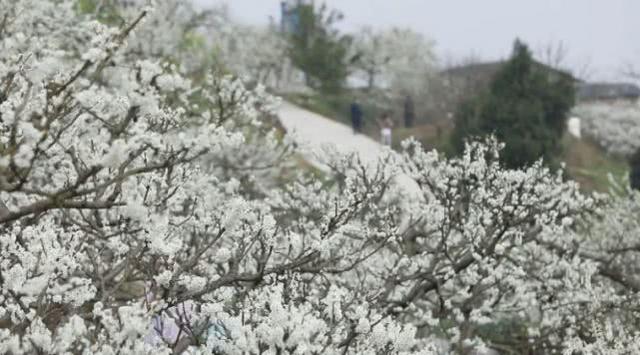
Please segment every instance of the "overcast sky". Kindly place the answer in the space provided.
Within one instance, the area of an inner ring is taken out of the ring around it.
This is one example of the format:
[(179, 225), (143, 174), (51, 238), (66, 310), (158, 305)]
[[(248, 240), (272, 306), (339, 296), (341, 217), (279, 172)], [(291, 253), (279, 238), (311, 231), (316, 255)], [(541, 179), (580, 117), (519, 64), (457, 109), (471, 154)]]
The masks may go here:
[[(412, 28), (435, 40), (437, 55), (443, 59), (453, 57), (459, 59), (473, 54), (487, 60), (502, 58), (508, 55), (514, 38), (519, 37), (527, 42), (534, 50), (548, 43), (564, 42), (569, 50), (567, 65), (577, 69), (589, 65), (592, 80), (608, 80), (619, 79), (623, 66), (636, 62), (640, 68), (640, 0), (325, 0), (330, 6), (341, 11), (346, 16), (341, 26), (346, 31), (354, 30), (363, 25), (378, 27), (402, 26)], [(270, 16), (279, 20), (279, 0), (193, 0), (201, 5), (227, 2), (234, 17), (241, 21), (254, 24), (268, 23)]]

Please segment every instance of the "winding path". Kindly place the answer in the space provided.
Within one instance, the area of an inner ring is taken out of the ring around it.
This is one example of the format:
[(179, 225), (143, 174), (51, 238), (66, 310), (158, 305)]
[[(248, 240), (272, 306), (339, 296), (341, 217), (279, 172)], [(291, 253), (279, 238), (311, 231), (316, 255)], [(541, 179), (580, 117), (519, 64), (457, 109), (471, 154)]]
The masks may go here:
[(313, 155), (319, 153), (324, 149), (335, 149), (338, 153), (345, 154), (356, 152), (365, 164), (373, 162), (383, 153), (385, 147), (371, 138), (361, 134), (354, 134), (350, 127), (307, 110), (288, 102), (283, 102), (279, 111), (280, 121), (287, 131), (292, 134), (296, 143), (300, 145), (304, 156), (317, 166), (323, 165)]
[[(323, 170), (327, 167), (321, 162), (323, 154), (332, 150), (340, 154), (356, 153), (365, 166), (373, 166), (388, 148), (374, 140), (362, 134), (354, 134), (350, 127), (285, 101), (282, 104), (278, 113), (281, 123), (299, 146), (303, 157), (318, 168)], [(400, 189), (396, 191), (407, 197), (406, 201), (413, 198), (420, 198), (421, 192), (415, 181), (404, 175), (396, 175), (394, 184)]]

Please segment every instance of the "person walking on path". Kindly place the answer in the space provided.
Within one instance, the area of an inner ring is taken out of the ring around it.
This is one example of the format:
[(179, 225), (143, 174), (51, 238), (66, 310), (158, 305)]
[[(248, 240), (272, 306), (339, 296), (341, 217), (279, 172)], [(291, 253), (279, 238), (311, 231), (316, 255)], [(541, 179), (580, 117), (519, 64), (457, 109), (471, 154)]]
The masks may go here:
[(394, 123), (389, 113), (385, 113), (382, 117), (378, 122), (381, 130), (381, 143), (390, 147), (392, 143), (392, 130)]
[(351, 105), (350, 109), (352, 126), (354, 134), (357, 134), (361, 132), (362, 126), (363, 112), (361, 107), (358, 101), (354, 100)]
[(629, 174), (629, 178), (630, 186), (632, 189), (640, 191), (640, 148), (630, 157), (629, 162), (630, 167)]
[(412, 127), (414, 122), (415, 116), (414, 104), (412, 99), (410, 95), (407, 95), (404, 102), (404, 123), (406, 128), (408, 128)]

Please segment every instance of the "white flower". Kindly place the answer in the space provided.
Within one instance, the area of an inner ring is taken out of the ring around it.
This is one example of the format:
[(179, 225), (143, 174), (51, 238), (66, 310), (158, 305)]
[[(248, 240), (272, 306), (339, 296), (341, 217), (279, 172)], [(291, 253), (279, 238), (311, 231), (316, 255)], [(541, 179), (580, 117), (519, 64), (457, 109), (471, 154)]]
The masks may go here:
[(122, 139), (117, 139), (110, 145), (109, 150), (102, 158), (101, 164), (107, 167), (113, 168), (117, 168), (121, 164), (127, 159), (128, 149), (127, 145)]

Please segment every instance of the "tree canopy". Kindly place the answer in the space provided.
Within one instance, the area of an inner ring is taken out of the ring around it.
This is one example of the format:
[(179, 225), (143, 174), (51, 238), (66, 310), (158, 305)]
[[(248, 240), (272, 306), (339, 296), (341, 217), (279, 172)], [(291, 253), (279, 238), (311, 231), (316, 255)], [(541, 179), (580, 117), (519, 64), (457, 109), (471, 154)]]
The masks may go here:
[(487, 90), (463, 103), (455, 118), (456, 127), (453, 135), (454, 145), (461, 151), (465, 140), (471, 137), (493, 134), (507, 145), (503, 154), (503, 162), (510, 167), (522, 167), (541, 158), (551, 163), (561, 150), (561, 140), (565, 131), (567, 115), (574, 102), (574, 89), (572, 80), (569, 76), (535, 62), (527, 46), (516, 40), (511, 58), (505, 63), (495, 76)]
[(297, 26), (288, 34), (289, 40), (289, 51), (292, 62), (295, 66), (304, 72), (307, 85), (315, 89), (330, 93), (339, 91), (343, 86), (348, 74), (350, 37), (342, 34), (335, 28), (335, 24), (343, 18), (339, 12), (328, 8), (324, 3), (318, 6), (313, 3), (300, 2), (292, 9), (298, 16)]

